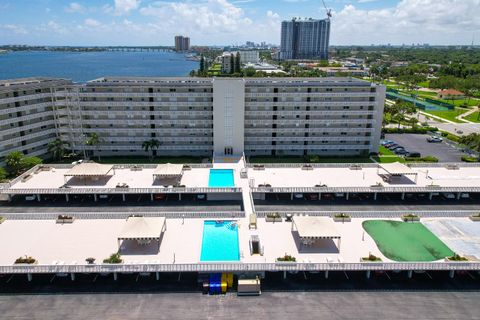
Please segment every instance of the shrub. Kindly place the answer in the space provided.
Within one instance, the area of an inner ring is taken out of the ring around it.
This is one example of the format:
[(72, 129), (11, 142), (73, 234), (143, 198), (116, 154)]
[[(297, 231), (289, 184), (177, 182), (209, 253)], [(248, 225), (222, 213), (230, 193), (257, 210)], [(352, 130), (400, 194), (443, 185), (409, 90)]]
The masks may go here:
[(121, 260), (121, 255), (118, 253), (112, 253), (109, 258), (103, 260), (103, 263), (118, 264), (123, 262), (122, 258)]
[(272, 218), (277, 219), (275, 218), (280, 218), (280, 214), (277, 212), (273, 212), (275, 213), (268, 213), (265, 215), (269, 218)]
[(468, 156), (462, 156), (461, 159), (462, 161), (467, 162), (479, 162), (479, 158)]
[(334, 217), (336, 218), (340, 218), (345, 219), (350, 218), (350, 215), (343, 213), (339, 213), (341, 214), (335, 214)]
[(286, 254), (282, 257), (277, 258), (277, 261), (288, 262), (296, 262), (296, 258), (290, 255)]
[(384, 133), (391, 133), (389, 134), (396, 133), (407, 133), (422, 134), (426, 134), (430, 132), (438, 131), (438, 128), (434, 127), (416, 127), (412, 128), (386, 128), (384, 129)]
[(96, 259), (92, 257), (88, 257), (90, 258), (86, 258), (85, 260), (88, 264), (92, 264), (94, 263)]
[(408, 162), (427, 162), (436, 163), (439, 161), (438, 158), (437, 158), (433, 156), (426, 156), (424, 157), (419, 157), (421, 158), (413, 157), (405, 157), (405, 160)]
[(36, 261), (37, 260), (30, 256), (26, 256), (24, 257), (20, 257), (16, 259), (14, 263), (17, 264), (34, 264)]
[(382, 261), (381, 258), (374, 255), (370, 253), (369, 253), (368, 257), (362, 257), (362, 260), (367, 261), (374, 261), (372, 262), (378, 261)]
[(464, 257), (459, 255), (456, 253), (455, 252), (453, 256), (447, 258), (448, 260), (453, 261), (468, 261), (468, 259)]

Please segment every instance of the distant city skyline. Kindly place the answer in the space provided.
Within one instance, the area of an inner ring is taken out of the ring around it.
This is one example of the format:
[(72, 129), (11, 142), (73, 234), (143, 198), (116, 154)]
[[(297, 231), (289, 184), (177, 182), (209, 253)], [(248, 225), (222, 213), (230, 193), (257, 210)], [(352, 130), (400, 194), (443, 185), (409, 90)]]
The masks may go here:
[[(239, 45), (249, 41), (280, 44), (280, 31), (281, 21), (297, 17), (326, 18), (326, 12), (320, 0), (180, 0), (163, 1), (151, 0), (77, 0), (73, 1), (51, 0), (0, 0), (0, 44), (53, 45), (65, 46), (124, 45), (171, 45), (174, 36), (180, 33), (191, 37), (191, 45)], [(331, 45), (407, 44), (426, 43), (433, 45), (469, 45), (474, 38), (476, 45), (480, 40), (480, 20), (475, 17), (480, 5), (480, 0), (325, 0), (327, 6), (332, 9), (333, 17), (331, 23)]]

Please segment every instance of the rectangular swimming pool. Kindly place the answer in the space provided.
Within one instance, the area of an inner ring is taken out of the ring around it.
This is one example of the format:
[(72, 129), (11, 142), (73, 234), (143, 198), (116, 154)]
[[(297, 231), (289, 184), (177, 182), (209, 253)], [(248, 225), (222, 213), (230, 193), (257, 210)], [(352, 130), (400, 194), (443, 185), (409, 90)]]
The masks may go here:
[(203, 230), (202, 245), (200, 261), (206, 262), (207, 261), (239, 261), (240, 259), (238, 236), (238, 224), (234, 221), (205, 221)]
[(235, 186), (234, 182), (233, 169), (210, 169), (208, 186), (211, 187), (233, 187)]

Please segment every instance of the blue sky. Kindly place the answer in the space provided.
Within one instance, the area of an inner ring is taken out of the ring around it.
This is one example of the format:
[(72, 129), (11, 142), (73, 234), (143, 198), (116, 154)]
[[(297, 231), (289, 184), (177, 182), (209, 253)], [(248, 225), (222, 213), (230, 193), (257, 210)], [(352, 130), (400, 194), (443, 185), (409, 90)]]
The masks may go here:
[[(241, 44), (248, 40), (258, 42), (279, 43), (281, 21), (295, 17), (325, 18), (325, 10), (321, 1), (307, 0), (131, 0), (77, 0), (73, 1), (55, 0), (0, 0), (0, 44), (91, 45), (172, 45), (174, 34), (190, 35), (192, 44), (203, 45), (218, 45)], [(443, 44), (469, 44), (475, 36), (480, 43), (480, 20), (476, 15), (480, 10), (480, 0), (325, 0), (326, 4), (333, 11), (331, 39), (333, 45), (405, 44), (418, 43)]]

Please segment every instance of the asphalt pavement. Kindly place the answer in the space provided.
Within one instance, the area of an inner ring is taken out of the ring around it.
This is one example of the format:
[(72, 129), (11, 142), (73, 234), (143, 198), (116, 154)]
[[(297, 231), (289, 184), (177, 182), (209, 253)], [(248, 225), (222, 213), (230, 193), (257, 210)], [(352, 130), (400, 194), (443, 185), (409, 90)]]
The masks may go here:
[(407, 150), (411, 152), (417, 152), (421, 153), (422, 157), (430, 155), (438, 158), (440, 162), (461, 162), (461, 157), (465, 154), (457, 149), (449, 145), (444, 142), (438, 143), (430, 143), (426, 140), (429, 135), (417, 134), (386, 134), (385, 139), (394, 141), (402, 146)]
[(259, 297), (238, 297), (233, 294), (221, 296), (202, 296), (198, 293), (150, 294), (83, 294), (61, 295), (13, 295), (0, 297), (0, 310), (3, 319), (29, 320), (36, 319), (100, 319), (104, 320), (117, 319), (140, 319), (144, 320), (155, 319), (276, 319), (280, 320), (300, 319), (304, 320), (317, 319), (436, 319), (480, 319), (479, 292), (452, 292), (448, 291), (434, 292), (330, 292), (268, 292)]

